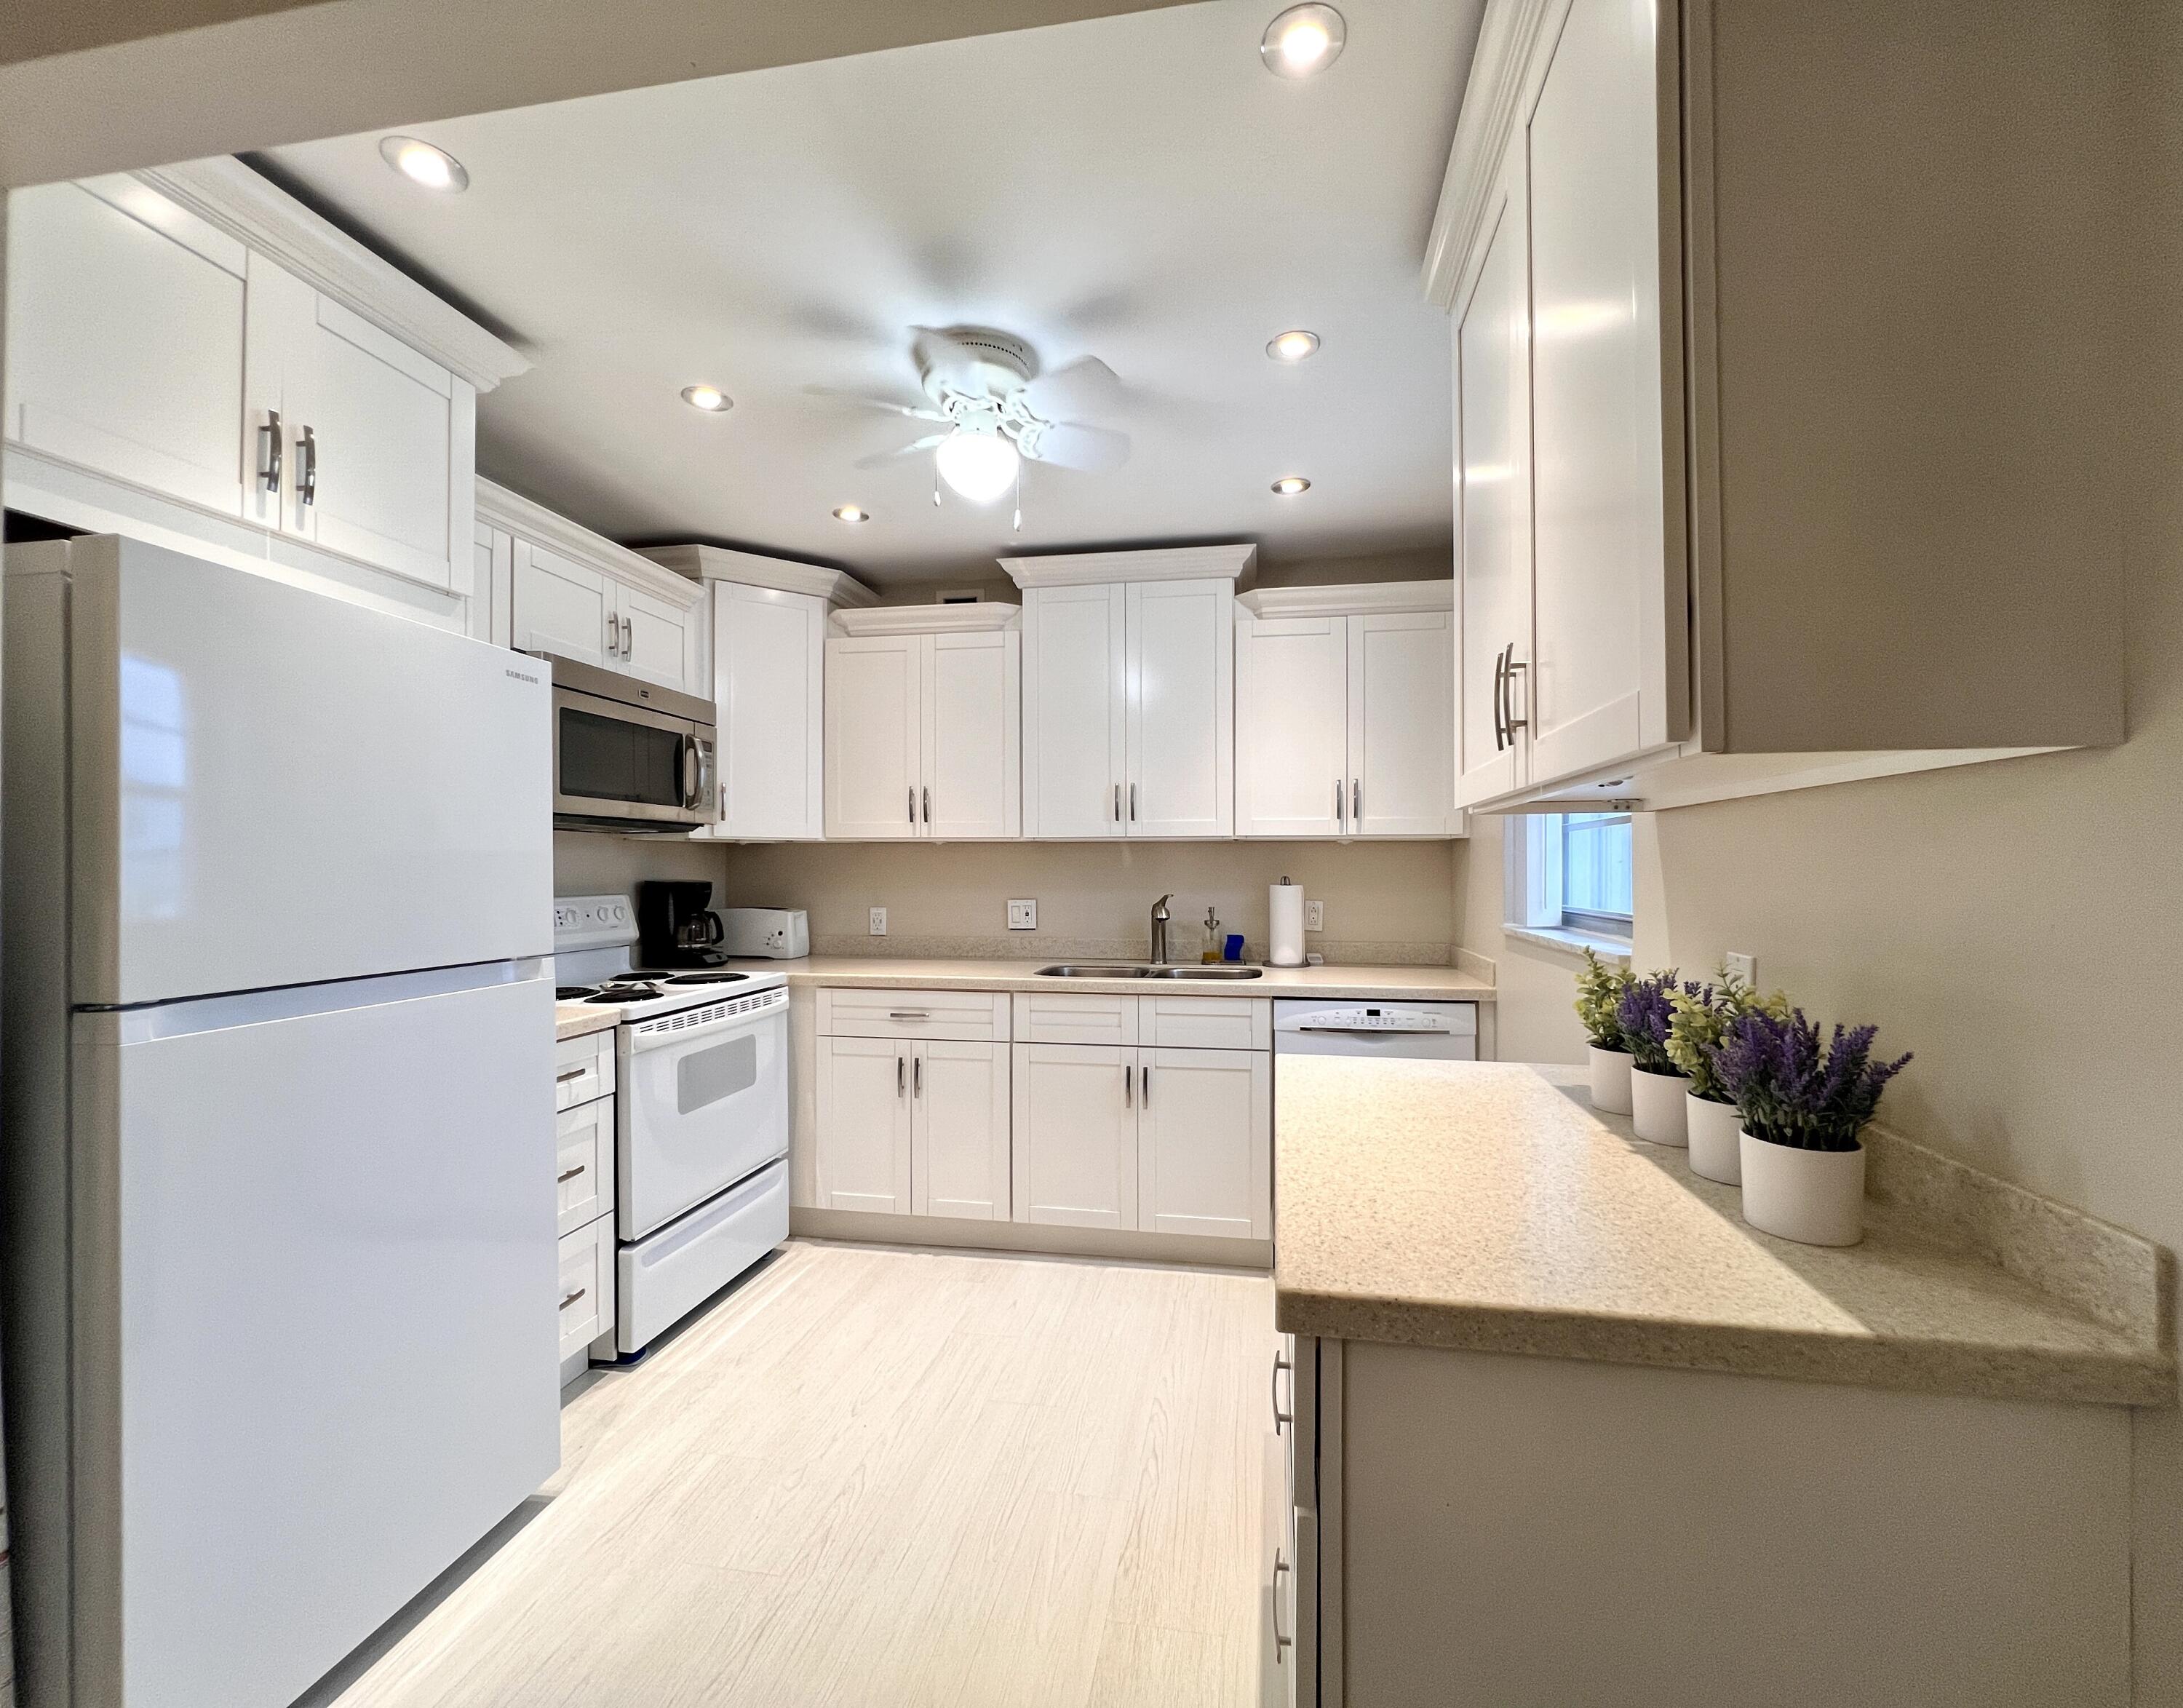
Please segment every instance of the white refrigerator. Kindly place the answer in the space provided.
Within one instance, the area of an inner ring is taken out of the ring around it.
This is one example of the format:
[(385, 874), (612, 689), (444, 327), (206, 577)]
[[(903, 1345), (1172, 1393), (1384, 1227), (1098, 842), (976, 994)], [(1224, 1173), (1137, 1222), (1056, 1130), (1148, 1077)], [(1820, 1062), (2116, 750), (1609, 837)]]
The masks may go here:
[(0, 1153), (5, 1155), (5, 1388), (21, 1700), (32, 1708), (283, 1708), (530, 1494), (558, 1464), (553, 1077), (549, 684), (525, 657), (275, 580), (108, 536), (8, 548), (4, 594), (0, 848)]

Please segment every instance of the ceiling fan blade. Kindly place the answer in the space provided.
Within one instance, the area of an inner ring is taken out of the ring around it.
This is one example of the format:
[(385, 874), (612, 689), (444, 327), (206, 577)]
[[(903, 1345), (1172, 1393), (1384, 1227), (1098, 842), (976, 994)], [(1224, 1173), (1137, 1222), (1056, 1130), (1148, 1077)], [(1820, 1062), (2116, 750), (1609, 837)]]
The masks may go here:
[(978, 354), (943, 331), (919, 328), (912, 343), (913, 357), (930, 390), (935, 379), (942, 387), (975, 398), (987, 395), (986, 382), (980, 372)]
[(894, 450), (871, 454), (857, 460), (853, 466), (860, 470), (879, 467), (902, 459), (933, 449), (951, 435), (935, 433)]
[(944, 421), (949, 419), (940, 412), (923, 405), (914, 405), (847, 390), (814, 386), (803, 387), (805, 395), (840, 402), (917, 420)]
[(1051, 422), (1114, 409), (1124, 402), (1124, 391), (1119, 378), (1108, 366), (1097, 358), (1086, 357), (1029, 381), (1019, 394), (1024, 403), (1034, 413)]
[(1128, 459), (1131, 442), (1126, 434), (1112, 430), (1062, 422), (1041, 429), (1025, 453), (1036, 460), (1057, 466), (1089, 472), (1108, 472), (1121, 466)]

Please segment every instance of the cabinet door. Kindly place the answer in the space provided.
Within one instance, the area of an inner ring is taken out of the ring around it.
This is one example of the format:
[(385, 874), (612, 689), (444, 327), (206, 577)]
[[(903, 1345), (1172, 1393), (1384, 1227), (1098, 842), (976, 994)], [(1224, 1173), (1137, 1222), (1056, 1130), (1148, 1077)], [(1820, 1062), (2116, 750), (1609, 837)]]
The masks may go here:
[(227, 516), (241, 516), (253, 463), (245, 461), (242, 401), (246, 254), (243, 246), (128, 178), (17, 190), (8, 201), (5, 437), (68, 462)]
[(1452, 832), (1453, 637), (1447, 614), (1425, 612), (1363, 615), (1348, 617), (1348, 766), (1353, 832), (1364, 835), (1444, 837)]
[(608, 1214), (614, 1208), (613, 1183), (615, 1167), (614, 1099), (606, 1096), (558, 1112), (556, 1116), (558, 1232), (564, 1236)]
[(728, 837), (817, 838), (824, 834), (822, 799), (825, 602), (814, 596), (714, 581), (713, 660), (722, 795), (720, 821), (713, 834)]
[(1021, 832), (1020, 731), (1021, 727), (1020, 635), (1014, 632), (980, 632), (925, 637), (922, 744), (924, 787), (930, 791), (929, 818), (920, 803), (921, 829), (934, 837), (1014, 837)]
[(1003, 1043), (929, 1040), (916, 1043), (913, 1062), (913, 1204), (917, 1214), (992, 1221), (1010, 1220), (1010, 1127), (1008, 1046)]
[[(290, 476), (297, 497), (286, 513), (292, 529), (325, 548), (425, 584), (447, 589), (453, 584), (454, 466), (456, 439), (475, 440), (474, 391), (467, 383), (327, 297), (312, 290), (310, 314), (282, 327)], [(466, 587), (471, 495), (465, 492), (461, 522)]]
[(470, 636), (505, 648), (512, 644), (512, 623), (514, 542), (512, 535), (481, 521), (474, 523), (473, 570), (464, 631)]
[(621, 626), (623, 649), (620, 668), (633, 676), (686, 692), (701, 693), (702, 687), (692, 680), (697, 653), (697, 626), (703, 618), (702, 603), (683, 606), (637, 587), (623, 584), (615, 588), (616, 609)]
[(1013, 1046), (1012, 1199), (1014, 1221), (1127, 1230), (1138, 1227), (1138, 1153), (1135, 1086), (1137, 1051), (1098, 1045), (1019, 1044)]
[(1223, 578), (1130, 584), (1126, 587), (1128, 649), (1125, 822), (1130, 835), (1164, 837), (1227, 836), (1233, 832), (1233, 584)]
[(1043, 838), (1086, 838), (1123, 835), (1122, 787), (1125, 766), (1125, 599), (1121, 585), (1029, 588), (1025, 594), (1023, 623), (1023, 833)]
[(619, 646), (614, 601), (615, 584), (600, 571), (518, 537), (513, 546), (514, 596), (512, 618), (513, 646), (519, 650), (547, 653), (603, 667), (619, 668)]
[(1138, 1101), (1138, 1227), (1145, 1232), (1270, 1238), (1270, 1055), (1260, 1050), (1141, 1049)]
[(921, 682), (925, 636), (887, 636), (828, 639), (825, 644), (825, 834), (830, 838), (906, 838), (922, 831)]
[(1507, 729), (1507, 663), (1525, 666), (1517, 679), (1519, 691), (1532, 660), (1530, 383), (1530, 364), (1523, 147), (1512, 144), (1482, 230), (1487, 234), (1469, 292), (1459, 308), (1453, 334), (1459, 587), (1457, 799), (1461, 805), (1507, 793), (1528, 780), (1525, 733)]
[(1236, 634), (1236, 832), (1242, 836), (1331, 837), (1347, 830), (1347, 782), (1350, 771), (1345, 732), (1349, 706), (1347, 619), (1341, 616), (1269, 619), (1239, 617)]
[[(1575, 0), (1556, 44), (1528, 124), (1528, 175), (1532, 340), (1535, 668), (1530, 687), (1531, 783), (1550, 783), (1668, 740), (1665, 674), (1668, 526), (1663, 453), (1660, 190), (1653, 0)], [(1680, 570), (1675, 578), (1677, 633), (1684, 632)]]
[(914, 1046), (907, 1041), (823, 1037), (816, 1041), (816, 1183), (818, 1205), (824, 1208), (907, 1215), (913, 1211), (910, 1071)]

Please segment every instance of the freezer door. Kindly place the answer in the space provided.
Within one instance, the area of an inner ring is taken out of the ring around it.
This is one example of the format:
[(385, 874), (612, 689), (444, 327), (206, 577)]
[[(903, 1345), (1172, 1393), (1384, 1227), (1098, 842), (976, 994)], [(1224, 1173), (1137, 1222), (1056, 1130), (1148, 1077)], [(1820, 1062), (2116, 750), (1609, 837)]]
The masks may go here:
[(69, 737), (73, 748), (73, 999), (78, 1004), (126, 1004), (551, 953), (550, 685), (534, 659), (272, 579), (108, 536), (70, 545)]
[(282, 1708), (414, 1595), (549, 1477), (558, 1462), (552, 988), (541, 962), (480, 984), (447, 973), (75, 1019), (77, 1701), (144, 1708)]

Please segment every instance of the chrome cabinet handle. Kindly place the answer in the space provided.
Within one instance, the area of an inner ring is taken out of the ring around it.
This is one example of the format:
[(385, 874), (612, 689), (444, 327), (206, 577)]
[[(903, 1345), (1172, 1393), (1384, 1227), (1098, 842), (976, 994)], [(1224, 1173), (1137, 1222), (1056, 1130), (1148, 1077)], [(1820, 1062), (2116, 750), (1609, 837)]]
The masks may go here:
[(1133, 1107), (1131, 1084), (1133, 1070), (1130, 1065), (1125, 1064), (1124, 1084), (1125, 1109)]
[(897, 1094), (898, 1098), (903, 1094), (905, 1085), (905, 1059), (898, 1054), (897, 1062)]
[(930, 820), (930, 792), (928, 785), (922, 789), (923, 811), (923, 819), (925, 823), (929, 826)]
[(1515, 715), (1514, 702), (1518, 674), (1526, 672), (1529, 665), (1514, 659), (1514, 643), (1508, 648), (1509, 656), (1504, 693), (1506, 703), (1506, 720), (1510, 747), (1514, 747), (1514, 732), (1529, 726), (1529, 718), (1519, 718)]
[(605, 627), (606, 631), (605, 650), (608, 657), (618, 656), (619, 650), (619, 631), (618, 620), (610, 612), (605, 618)]
[(1280, 1580), (1291, 1569), (1282, 1550), (1277, 1547), (1274, 1576), (1274, 1626), (1276, 1655), (1291, 1645), (1292, 1638), (1282, 1632), (1280, 1626), (1281, 1598), (1280, 1593)]
[(281, 482), (283, 463), (283, 435), (281, 414), (276, 410), (268, 410), (267, 423), (259, 428), (260, 453), (259, 477), (266, 491), (277, 493)]
[(1152, 1067), (1148, 1063), (1140, 1069), (1140, 1104), (1142, 1109), (1149, 1110), (1151, 1107)]
[(1138, 785), (1132, 782), (1129, 786), (1129, 817), (1131, 822), (1136, 821), (1138, 817)]
[(588, 1289), (585, 1288), (580, 1288), (574, 1292), (565, 1296), (561, 1301), (560, 1309), (564, 1310), (585, 1296)]
[(1114, 806), (1113, 809), (1114, 822), (1120, 823), (1122, 815), (1121, 808), (1121, 786), (1118, 783), (1114, 787)]
[(564, 1183), (586, 1171), (586, 1165), (579, 1165), (559, 1174), (557, 1178), (557, 1183)]
[(913, 1098), (921, 1098), (921, 1081), (922, 1057), (913, 1057)]
[(1277, 1349), (1269, 1383), (1271, 1404), (1277, 1434), (1294, 1421), (1293, 1411), (1283, 1412), (1280, 1404), (1280, 1376), (1284, 1370), (1292, 1371), (1293, 1367), (1280, 1351)]
[(897, 1021), (925, 1020), (930, 1018), (930, 1011), (925, 1010), (907, 1011), (891, 1011), (888, 1017), (892, 1020)]
[(729, 817), (727, 790), (724, 781), (719, 787), (719, 811), (720, 821), (725, 824)]
[(621, 620), (623, 637), (623, 649), (625, 657), (633, 657), (633, 620), (625, 617)]
[(1334, 781), (1333, 787), (1338, 830), (1346, 825), (1345, 797), (1341, 780), (1338, 778)]
[(556, 1084), (567, 1082), (580, 1077), (592, 1071), (590, 1063), (563, 1071), (556, 1075)]
[(308, 508), (314, 503), (318, 469), (318, 458), (314, 429), (308, 426), (303, 427), (299, 448), (303, 457), (303, 465), (298, 487), (299, 503)]
[(917, 822), (916, 787), (913, 785), (906, 789), (908, 821), (914, 828)]
[(1361, 830), (1362, 814), (1361, 806), (1361, 780), (1353, 779), (1351, 820), (1353, 826)]
[(1509, 743), (1506, 721), (1505, 700), (1508, 649), (1505, 648), (1496, 655), (1493, 694), (1493, 709), (1497, 753), (1504, 750)]

